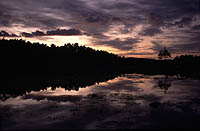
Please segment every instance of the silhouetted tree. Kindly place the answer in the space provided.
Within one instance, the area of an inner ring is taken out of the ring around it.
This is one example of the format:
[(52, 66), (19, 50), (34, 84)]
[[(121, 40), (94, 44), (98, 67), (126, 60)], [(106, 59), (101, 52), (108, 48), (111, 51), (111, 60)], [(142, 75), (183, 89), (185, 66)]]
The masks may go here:
[(165, 60), (172, 57), (171, 56), (171, 55), (166, 48), (165, 46), (159, 53), (158, 56), (159, 59), (164, 59)]
[[(159, 60), (160, 59), (168, 60), (166, 59), (171, 58), (171, 55), (166, 48), (165, 46), (159, 53), (158, 56)], [(162, 70), (165, 72), (163, 72), (165, 76), (165, 79), (169, 78), (168, 77), (169, 69), (170, 71), (168, 64), (169, 66), (169, 62), (168, 61), (164, 61), (166, 62), (161, 64)]]
[(57, 46), (55, 44), (51, 44), (51, 48), (55, 48)]

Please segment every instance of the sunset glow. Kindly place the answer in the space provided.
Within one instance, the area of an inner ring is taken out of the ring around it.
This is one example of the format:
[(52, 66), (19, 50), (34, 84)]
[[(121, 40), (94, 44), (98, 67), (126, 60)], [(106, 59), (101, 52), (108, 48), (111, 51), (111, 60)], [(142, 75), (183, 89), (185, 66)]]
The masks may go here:
[(200, 49), (199, 42), (200, 27), (199, 23), (200, 19), (199, 14), (199, 6), (194, 4), (199, 0), (185, 0), (180, 2), (171, 0), (161, 2), (157, 0), (150, 1), (146, 0), (139, 1), (135, 0), (127, 0), (123, 1), (115, 0), (102, 1), (94, 0), (79, 0), (73, 1), (65, 0), (59, 0), (55, 2), (51, 0), (47, 2), (46, 0), (42, 1), (23, 0), (19, 1), (9, 0), (1, 0), (0, 5), (0, 37), (10, 39), (14, 38), (27, 40), (27, 41), (43, 43), (49, 45), (53, 43), (59, 46), (63, 45), (66, 43), (79, 43), (79, 45), (85, 45), (100, 50), (105, 50), (112, 53), (129, 57), (156, 58), (159, 51), (165, 45), (174, 56), (184, 54), (199, 54)]

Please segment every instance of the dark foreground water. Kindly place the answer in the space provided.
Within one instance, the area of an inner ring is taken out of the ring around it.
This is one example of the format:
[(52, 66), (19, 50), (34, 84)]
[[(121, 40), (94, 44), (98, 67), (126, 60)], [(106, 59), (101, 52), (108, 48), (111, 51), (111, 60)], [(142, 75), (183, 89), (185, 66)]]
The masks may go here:
[[(83, 88), (79, 88), (75, 87), (70, 90), (66, 90), (66, 88), (58, 87), (48, 87), (45, 89), (38, 91), (33, 91), (12, 97), (9, 95), (1, 94), (0, 107), (0, 130), (9, 129), (28, 129), (32, 130), (39, 129), (113, 129), (158, 128), (200, 128), (200, 81), (198, 80), (184, 78), (159, 76), (150, 76), (135, 74), (126, 74), (126, 75), (102, 82)], [(75, 78), (73, 82), (77, 82)], [(16, 89), (17, 87), (12, 87)]]

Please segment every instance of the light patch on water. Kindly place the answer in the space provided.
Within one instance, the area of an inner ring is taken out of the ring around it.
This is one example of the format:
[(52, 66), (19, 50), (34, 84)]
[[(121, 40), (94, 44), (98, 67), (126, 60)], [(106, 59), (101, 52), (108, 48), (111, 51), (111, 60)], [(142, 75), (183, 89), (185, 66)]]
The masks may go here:
[[(26, 97), (19, 96), (15, 98), (10, 98), (5, 101), (0, 103), (2, 105), (11, 105), (21, 107), (25, 106), (32, 105), (48, 101), (58, 101), (63, 104), (67, 104), (75, 102), (81, 101), (83, 97), (85, 97), (91, 94), (99, 94), (108, 96), (115, 93), (120, 94), (130, 94), (136, 96), (145, 96), (145, 99), (141, 100), (140, 99), (140, 103), (147, 103), (155, 101), (165, 102), (166, 101), (183, 101), (194, 98), (199, 96), (200, 90), (200, 84), (199, 80), (187, 79), (180, 79), (176, 76), (165, 78), (165, 76), (158, 75), (156, 76), (152, 76), (136, 74), (126, 74), (121, 77), (117, 77), (114, 79), (103, 82), (97, 83), (91, 86), (87, 86), (83, 88), (78, 88), (78, 91), (72, 88), (70, 91), (65, 89), (61, 87), (53, 88), (48, 86), (47, 90), (33, 91), (24, 95)], [(169, 85), (164, 85), (163, 81)], [(158, 85), (160, 81), (161, 85)], [(69, 99), (69, 101), (66, 100)]]

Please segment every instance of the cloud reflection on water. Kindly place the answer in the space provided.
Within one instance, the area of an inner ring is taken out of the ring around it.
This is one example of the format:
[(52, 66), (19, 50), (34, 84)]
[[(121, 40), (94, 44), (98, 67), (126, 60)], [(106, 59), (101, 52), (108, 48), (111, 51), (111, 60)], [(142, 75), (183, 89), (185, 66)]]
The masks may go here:
[[(151, 111), (155, 111), (150, 108), (149, 104), (153, 102), (160, 102), (161, 109), (172, 112), (168, 116), (172, 116), (173, 113), (177, 111), (192, 110), (196, 105), (195, 109), (199, 109), (200, 105), (192, 101), (198, 100), (200, 89), (199, 90), (200, 83), (198, 80), (188, 79), (181, 80), (176, 77), (169, 77), (168, 81), (172, 83), (166, 93), (157, 85), (159, 80), (166, 79), (162, 76), (148, 76), (133, 74), (129, 74), (104, 82), (96, 83), (96, 84), (85, 88), (81, 88), (77, 91), (73, 90), (69, 91), (59, 87), (52, 91), (50, 87), (47, 90), (35, 91), (14, 98), (10, 98), (5, 101), (1, 101), (0, 106), (0, 114), (2, 115), (1, 122), (2, 120), (3, 129), (65, 129), (63, 128), (72, 129), (94, 129), (122, 127), (135, 128), (140, 127), (151, 126), (158, 116)], [(191, 114), (191, 117), (197, 116), (197, 114)], [(173, 116), (174, 119), (178, 119), (179, 114), (177, 117)], [(170, 118), (166, 118), (166, 121), (170, 121)], [(141, 123), (136, 124), (138, 120)], [(157, 126), (162, 123), (158, 122)], [(186, 105), (189, 109), (186, 109)]]

